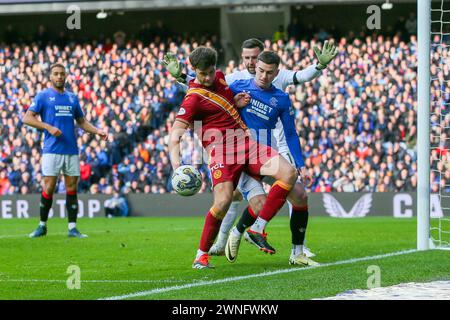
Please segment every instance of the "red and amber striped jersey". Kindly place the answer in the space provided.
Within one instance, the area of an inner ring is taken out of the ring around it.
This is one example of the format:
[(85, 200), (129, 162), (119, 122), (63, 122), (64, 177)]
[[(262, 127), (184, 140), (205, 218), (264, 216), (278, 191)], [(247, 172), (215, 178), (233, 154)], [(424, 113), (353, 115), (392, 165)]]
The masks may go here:
[(201, 121), (201, 132), (196, 133), (201, 134), (203, 147), (207, 147), (212, 142), (209, 136), (214, 135), (214, 131), (217, 130), (222, 134), (223, 141), (213, 141), (218, 143), (225, 141), (227, 134), (230, 135), (234, 130), (239, 129), (246, 131), (248, 128), (242, 120), (234, 103), (233, 94), (226, 82), (222, 71), (216, 71), (216, 77), (214, 83), (211, 87), (206, 87), (200, 84), (194, 83), (195, 78), (189, 82), (189, 88), (180, 108), (176, 118), (177, 119), (191, 125), (196, 121)]

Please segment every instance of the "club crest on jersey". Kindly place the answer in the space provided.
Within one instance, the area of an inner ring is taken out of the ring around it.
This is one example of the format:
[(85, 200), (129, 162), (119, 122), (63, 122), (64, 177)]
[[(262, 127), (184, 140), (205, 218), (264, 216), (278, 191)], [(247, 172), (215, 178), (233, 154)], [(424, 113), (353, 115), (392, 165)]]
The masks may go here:
[(222, 175), (222, 171), (220, 170), (216, 170), (213, 174), (214, 179), (220, 179)]
[(186, 112), (187, 111), (183, 108), (180, 108), (178, 112), (178, 115), (184, 115)]
[(219, 169), (224, 168), (224, 165), (220, 163), (218, 163), (211, 167), (210, 170), (214, 179), (217, 179), (221, 178), (222, 174), (222, 170)]
[(270, 102), (270, 104), (272, 107), (276, 107), (277, 106), (278, 100), (274, 97), (272, 97), (269, 102)]
[(54, 102), (55, 101), (55, 97), (49, 97), (49, 101)]
[(71, 96), (69, 96), (69, 99), (71, 103), (74, 103), (74, 98)]

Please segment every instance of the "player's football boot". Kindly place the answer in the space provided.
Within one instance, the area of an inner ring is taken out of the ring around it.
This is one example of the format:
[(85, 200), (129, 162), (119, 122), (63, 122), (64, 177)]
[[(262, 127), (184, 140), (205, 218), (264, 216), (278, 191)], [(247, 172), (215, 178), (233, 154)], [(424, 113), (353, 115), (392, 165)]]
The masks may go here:
[(68, 230), (68, 237), (85, 238), (89, 237), (88, 236), (84, 234), (82, 234), (75, 228)]
[(228, 261), (232, 263), (236, 261), (239, 249), (241, 238), (241, 236), (237, 236), (233, 231), (235, 227), (230, 231), (229, 235), (225, 248), (225, 255)]
[(304, 253), (306, 257), (311, 258), (316, 256), (317, 255), (310, 250), (310, 249), (305, 246), (303, 248), (303, 253)]
[(317, 262), (309, 258), (304, 254), (298, 254), (296, 255), (291, 255), (289, 259), (289, 264), (292, 265), (312, 266), (317, 266), (321, 265)]
[(45, 226), (40, 225), (30, 234), (29, 235), (30, 238), (35, 238), (45, 236), (47, 233), (47, 227)]
[(209, 263), (209, 255), (206, 253), (202, 255), (197, 259), (193, 261), (192, 268), (197, 269), (202, 269), (206, 268), (213, 269), (215, 268), (215, 266)]
[(221, 256), (225, 255), (225, 247), (226, 243), (219, 243), (217, 242), (213, 244), (213, 245), (210, 249), (208, 253), (209, 255), (214, 256)]
[(251, 230), (247, 230), (244, 235), (245, 240), (259, 248), (262, 251), (271, 254), (275, 254), (276, 252), (275, 248), (272, 247), (267, 241), (267, 235), (265, 232), (261, 233), (258, 233)]

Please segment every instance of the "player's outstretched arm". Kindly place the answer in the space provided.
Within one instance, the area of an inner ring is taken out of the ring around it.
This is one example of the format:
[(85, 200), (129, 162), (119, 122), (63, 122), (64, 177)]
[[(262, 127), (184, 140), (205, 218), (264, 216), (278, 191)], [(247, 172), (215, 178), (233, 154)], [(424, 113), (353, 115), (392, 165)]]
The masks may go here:
[(327, 40), (326, 40), (321, 50), (316, 46), (314, 46), (313, 50), (318, 60), (317, 68), (320, 69), (325, 69), (330, 62), (337, 56), (339, 52), (337, 48), (332, 43)]
[(171, 163), (173, 170), (177, 169), (181, 164), (180, 140), (189, 126), (189, 124), (183, 121), (179, 120), (175, 120), (169, 138), (169, 154)]
[(162, 60), (162, 64), (166, 67), (169, 72), (176, 80), (181, 86), (185, 92), (188, 88), (186, 84), (192, 79), (192, 78), (188, 76), (182, 72), (183, 68), (182, 64), (179, 62), (174, 54), (170, 52), (169, 52), (164, 55), (164, 59)]
[(38, 119), (38, 114), (28, 109), (23, 119), (23, 123), (29, 126), (42, 130), (46, 130), (52, 135), (57, 137), (61, 135), (62, 134), (61, 130), (46, 123)]
[(83, 117), (82, 118), (78, 118), (76, 121), (79, 127), (81, 128), (85, 131), (89, 133), (99, 135), (101, 139), (107, 141), (108, 139), (108, 137), (107, 133), (95, 127), (90, 123)]
[(293, 77), (288, 75), (291, 73), (285, 71), (286, 75), (283, 79), (286, 79), (287, 83), (283, 84), (286, 86), (292, 83), (296, 85), (311, 81), (316, 78), (322, 74), (322, 70), (324, 70), (331, 61), (336, 57), (339, 52), (335, 46), (327, 41), (325, 41), (322, 51), (320, 51), (316, 45), (313, 49), (315, 54), (318, 59), (318, 64), (313, 64), (304, 69), (300, 71), (295, 72)]
[(184, 83), (186, 75), (183, 74), (182, 71), (183, 68), (181, 63), (179, 62), (174, 54), (170, 52), (169, 52), (164, 55), (164, 59), (162, 61), (163, 65), (164, 65), (172, 76), (179, 82)]

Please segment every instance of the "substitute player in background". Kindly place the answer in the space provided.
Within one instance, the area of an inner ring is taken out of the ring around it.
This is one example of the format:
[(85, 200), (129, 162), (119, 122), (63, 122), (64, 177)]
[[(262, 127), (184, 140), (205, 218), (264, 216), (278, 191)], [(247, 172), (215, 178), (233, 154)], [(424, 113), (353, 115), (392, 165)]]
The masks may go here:
[[(295, 85), (310, 81), (318, 77), (331, 61), (337, 55), (337, 51), (333, 45), (325, 41), (322, 52), (314, 46), (314, 52), (319, 62), (308, 67), (301, 71), (296, 71), (281, 69), (272, 84), (277, 88), (285, 91), (288, 85), (294, 84)], [(292, 236), (292, 255), (305, 254), (307, 258), (315, 255), (307, 249), (304, 243), (293, 239), (304, 239), (306, 231), (309, 214), (308, 207), (308, 200), (304, 182), (307, 178), (306, 173), (306, 169), (302, 168), (300, 177), (297, 183), (300, 194), (301, 205), (297, 207), (303, 210), (294, 212), (293, 207), (289, 201), (290, 225)], [(256, 69), (257, 57), (264, 49), (264, 44), (259, 40), (254, 38), (243, 42), (241, 56), (246, 70), (236, 71), (225, 76), (227, 83), (231, 85), (234, 81), (244, 79), (251, 79), (255, 77)], [(232, 228), (237, 215), (237, 209), (242, 197), (235, 191), (234, 200), (224, 219), (216, 242), (210, 251), (210, 255), (223, 255), (225, 252), (225, 247), (230, 229)], [(245, 188), (240, 190), (249, 202), (254, 211), (258, 211), (265, 199), (264, 190), (259, 187), (259, 183), (244, 173), (243, 180), (251, 180), (240, 184)], [(281, 122), (282, 121), (278, 121), (275, 131), (276, 145), (280, 154), (293, 164), (293, 157), (288, 147)], [(170, 73), (181, 83), (191, 79), (182, 73), (182, 66), (170, 52), (165, 57), (164, 61)], [(246, 208), (243, 215), (249, 217), (250, 214)]]
[(270, 250), (271, 246), (268, 243), (263, 231), (266, 225), (276, 214), (286, 201), (286, 197), (298, 177), (294, 168), (274, 150), (268, 146), (258, 144), (245, 133), (249, 130), (241, 119), (235, 105), (235, 100), (239, 107), (246, 105), (249, 101), (248, 96), (241, 93), (235, 97), (225, 81), (223, 73), (216, 70), (217, 54), (214, 49), (200, 46), (189, 55), (190, 62), (197, 77), (189, 82), (189, 89), (182, 103), (173, 126), (169, 141), (169, 148), (172, 166), (174, 170), (181, 165), (180, 156), (180, 140), (187, 129), (196, 121), (201, 121), (202, 127), (196, 132), (209, 155), (209, 167), (211, 171), (214, 199), (213, 205), (207, 213), (198, 251), (192, 267), (200, 269), (213, 267), (209, 262), (209, 257), (208, 253), (219, 230), (222, 220), (226, 213), (232, 200), (234, 190), (243, 171), (255, 176), (272, 176), (276, 181), (268, 194), (267, 200), (261, 210), (258, 218), (250, 228), (255, 242), (261, 247)]
[(85, 119), (77, 97), (74, 93), (68, 92), (64, 89), (66, 76), (65, 67), (58, 63), (50, 66), (50, 77), (51, 87), (40, 92), (25, 114), (23, 121), (26, 125), (45, 131), (42, 161), (42, 173), (44, 177), (44, 183), (40, 203), (40, 223), (36, 230), (29, 235), (33, 238), (47, 235), (47, 223), (49, 212), (52, 206), (53, 197), (58, 177), (62, 171), (66, 189), (66, 207), (68, 215), (68, 237), (84, 238), (88, 237), (77, 230), (76, 225), (78, 210), (77, 187), (80, 171), (79, 156), (74, 121), (86, 132), (99, 135), (103, 140), (107, 140), (107, 134), (96, 128)]

